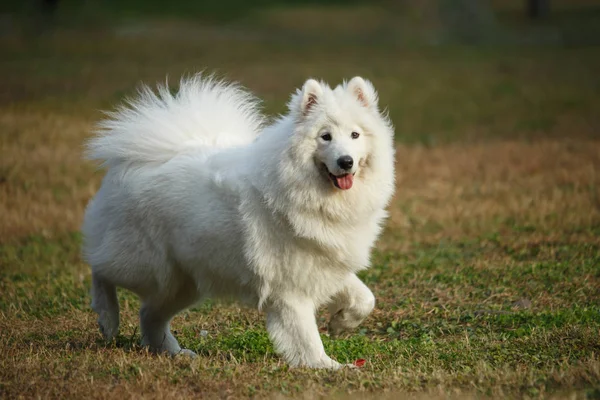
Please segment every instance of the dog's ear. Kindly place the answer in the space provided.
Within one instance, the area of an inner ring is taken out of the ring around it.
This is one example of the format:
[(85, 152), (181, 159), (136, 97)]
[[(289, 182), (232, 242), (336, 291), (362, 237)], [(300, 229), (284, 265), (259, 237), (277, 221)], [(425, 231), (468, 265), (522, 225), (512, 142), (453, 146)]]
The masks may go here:
[(347, 87), (347, 91), (357, 98), (360, 103), (364, 106), (368, 108), (377, 108), (378, 100), (378, 95), (374, 87), (371, 82), (362, 78), (357, 76), (353, 78), (348, 82)]
[(320, 83), (313, 79), (308, 79), (304, 84), (302, 89), (302, 93), (301, 110), (302, 115), (307, 115), (310, 111), (319, 101), (323, 93)]

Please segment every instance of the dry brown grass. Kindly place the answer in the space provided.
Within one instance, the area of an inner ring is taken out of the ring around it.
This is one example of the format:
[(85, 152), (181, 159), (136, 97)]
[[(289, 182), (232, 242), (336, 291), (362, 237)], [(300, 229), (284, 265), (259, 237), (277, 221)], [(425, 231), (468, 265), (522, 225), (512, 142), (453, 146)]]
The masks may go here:
[(434, 148), (414, 147), (400, 147), (398, 151), (398, 178), (397, 192), (391, 212), (391, 230), (411, 241), (436, 242), (443, 238), (455, 239), (467, 236), (476, 237), (493, 230), (502, 228), (509, 220), (517, 221), (521, 225), (537, 226), (546, 235), (553, 231), (560, 236), (568, 232), (575, 234), (582, 227), (597, 226), (600, 222), (600, 142), (592, 140), (551, 140), (539, 139), (531, 143), (512, 141), (496, 141), (480, 144), (458, 144)]
[[(475, 144), (455, 144), (430, 148), (422, 146), (400, 146), (397, 153), (398, 189), (391, 211), (390, 229), (406, 243), (414, 241), (435, 242), (442, 238), (476, 237), (512, 219), (523, 225), (534, 225), (546, 231), (554, 230), (561, 236), (566, 231), (576, 232), (579, 227), (599, 225), (600, 216), (600, 141), (585, 139), (537, 139), (532, 142), (497, 141)], [(39, 233), (46, 235), (57, 234), (78, 230), (86, 203), (95, 192), (102, 175), (94, 166), (82, 160), (83, 144), (93, 126), (93, 121), (59, 114), (12, 112), (0, 115), (0, 127), (5, 133), (0, 139), (2, 181), (0, 185), (0, 212), (4, 217), (0, 232), (0, 242)]]
[[(589, 139), (539, 139), (531, 141), (493, 141), (475, 144), (454, 144), (432, 148), (421, 146), (399, 146), (397, 153), (398, 190), (391, 211), (391, 230), (410, 239), (435, 242), (442, 237), (454, 238), (466, 235), (478, 235), (509, 219), (519, 220), (521, 224), (535, 225), (545, 230), (576, 231), (578, 227), (598, 225), (600, 218), (600, 141)], [(37, 233), (56, 234), (78, 230), (86, 203), (97, 189), (102, 173), (82, 159), (83, 145), (95, 122), (82, 117), (40, 112), (9, 111), (0, 114), (0, 128), (4, 133), (0, 138), (2, 180), (0, 184), (0, 212), (4, 217), (0, 232), (0, 242)]]
[(0, 114), (0, 129), (4, 132), (0, 138), (2, 182), (0, 182), (0, 213), (3, 217), (3, 222), (0, 228), (0, 241), (12, 240), (35, 233), (45, 235), (78, 230), (86, 203), (97, 189), (100, 175), (94, 173), (95, 168), (82, 160), (83, 141), (91, 129), (91, 122), (68, 116), (59, 116), (50, 113), (10, 112)]

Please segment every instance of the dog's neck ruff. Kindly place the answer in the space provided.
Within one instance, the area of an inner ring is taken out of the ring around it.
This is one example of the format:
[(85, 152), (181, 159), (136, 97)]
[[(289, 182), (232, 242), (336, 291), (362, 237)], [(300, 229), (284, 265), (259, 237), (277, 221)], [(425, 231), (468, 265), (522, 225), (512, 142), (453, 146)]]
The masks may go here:
[(296, 166), (294, 159), (285, 151), (273, 162), (277, 163), (277, 168), (273, 168), (274, 174), (268, 178), (273, 184), (263, 186), (262, 196), (267, 207), (285, 219), (296, 236), (315, 241), (327, 247), (341, 247), (344, 243), (338, 243), (340, 230), (350, 232), (355, 229), (361, 229), (365, 222), (382, 210), (381, 205), (385, 206), (385, 202), (373, 198), (374, 193), (360, 179), (355, 177), (352, 188), (345, 190), (336, 189), (322, 174), (315, 166)]

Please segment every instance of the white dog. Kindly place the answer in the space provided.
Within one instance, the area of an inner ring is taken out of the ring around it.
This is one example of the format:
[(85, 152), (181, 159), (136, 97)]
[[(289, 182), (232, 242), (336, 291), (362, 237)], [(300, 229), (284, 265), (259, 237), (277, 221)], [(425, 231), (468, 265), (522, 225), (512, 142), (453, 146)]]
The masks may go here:
[(116, 287), (124, 287), (138, 294), (143, 302), (140, 313), (142, 342), (156, 352), (195, 354), (181, 347), (169, 329), (173, 315), (206, 297), (234, 297), (266, 312), (266, 326), (274, 346), (290, 365), (334, 369), (342, 366), (325, 354), (314, 314), (321, 305), (327, 304), (333, 316), (328, 329), (333, 333), (358, 326), (372, 310), (376, 300), (371, 292), (355, 275), (369, 266), (370, 251), (386, 216), (386, 208), (394, 189), (394, 162), (393, 129), (387, 117), (379, 112), (377, 94), (370, 82), (357, 77), (332, 89), (327, 84), (310, 79), (290, 98), (289, 113), (266, 127), (253, 97), (238, 87), (198, 76), (181, 82), (180, 91), (174, 96), (164, 87), (157, 94), (145, 87), (140, 96), (105, 120), (89, 145), (89, 158), (102, 161), (108, 170), (98, 193), (88, 206), (83, 227), (85, 256), (92, 268), (92, 307), (99, 315), (99, 327), (107, 340), (118, 334), (119, 314)]

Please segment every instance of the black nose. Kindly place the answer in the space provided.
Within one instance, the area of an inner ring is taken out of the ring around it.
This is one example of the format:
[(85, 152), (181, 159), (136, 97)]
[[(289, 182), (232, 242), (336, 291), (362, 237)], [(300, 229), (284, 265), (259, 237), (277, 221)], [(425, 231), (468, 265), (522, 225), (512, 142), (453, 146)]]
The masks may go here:
[(350, 170), (353, 166), (353, 159), (350, 155), (345, 155), (338, 158), (337, 163), (339, 167), (345, 170)]

